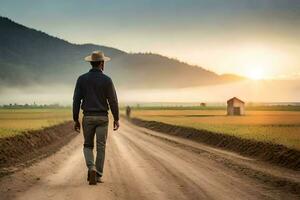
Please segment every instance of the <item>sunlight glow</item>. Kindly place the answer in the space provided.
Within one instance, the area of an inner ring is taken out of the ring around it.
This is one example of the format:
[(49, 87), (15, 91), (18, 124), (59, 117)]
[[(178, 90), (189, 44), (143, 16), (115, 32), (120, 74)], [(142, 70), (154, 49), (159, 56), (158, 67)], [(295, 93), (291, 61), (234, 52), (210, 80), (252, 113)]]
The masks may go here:
[(274, 74), (276, 67), (276, 63), (280, 63), (279, 57), (281, 57), (279, 52), (278, 52), (274, 50), (270, 47), (261, 45), (246, 45), (242, 47), (241, 48), (238, 54), (239, 61), (238, 66), (242, 66), (241, 69), (241, 73), (245, 76), (254, 80), (268, 79), (275, 75)]
[(259, 68), (253, 68), (255, 69), (251, 69), (247, 75), (248, 77), (254, 80), (260, 80), (264, 78), (263, 75), (264, 75), (262, 70)]

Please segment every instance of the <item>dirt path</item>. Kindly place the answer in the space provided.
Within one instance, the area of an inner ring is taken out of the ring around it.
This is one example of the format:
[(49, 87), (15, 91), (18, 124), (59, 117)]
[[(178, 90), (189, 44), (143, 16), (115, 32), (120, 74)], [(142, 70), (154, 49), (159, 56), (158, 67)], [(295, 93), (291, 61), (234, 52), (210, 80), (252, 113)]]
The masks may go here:
[[(108, 140), (105, 168), (104, 182), (95, 186), (89, 186), (86, 181), (86, 169), (84, 163), (82, 149), (82, 136), (79, 135), (57, 153), (30, 167), (2, 179), (0, 183), (0, 199), (16, 199), (20, 200), (35, 199), (41, 200), (80, 199), (156, 199), (223, 199), (297, 199), (293, 192), (282, 187), (276, 187), (272, 185), (272, 180), (266, 181), (269, 176), (276, 177), (280, 180), (284, 178), (296, 184), (300, 184), (300, 175), (292, 171), (288, 171), (277, 168), (268, 169), (268, 167), (257, 162), (237, 155), (212, 148), (180, 138), (175, 138), (134, 126), (123, 120), (121, 129), (117, 132), (110, 132)], [(256, 170), (261, 171), (256, 174), (264, 173), (264, 178), (254, 177)]]

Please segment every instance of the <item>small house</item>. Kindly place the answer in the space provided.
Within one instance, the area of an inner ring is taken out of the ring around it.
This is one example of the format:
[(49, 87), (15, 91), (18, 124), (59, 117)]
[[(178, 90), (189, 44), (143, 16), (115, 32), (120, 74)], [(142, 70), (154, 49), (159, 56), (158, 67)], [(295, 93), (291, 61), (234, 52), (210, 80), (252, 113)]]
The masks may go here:
[(200, 104), (201, 107), (206, 107), (206, 103), (203, 102), (201, 103)]
[(235, 97), (232, 98), (227, 101), (227, 115), (245, 115), (245, 102), (244, 102), (241, 100)]

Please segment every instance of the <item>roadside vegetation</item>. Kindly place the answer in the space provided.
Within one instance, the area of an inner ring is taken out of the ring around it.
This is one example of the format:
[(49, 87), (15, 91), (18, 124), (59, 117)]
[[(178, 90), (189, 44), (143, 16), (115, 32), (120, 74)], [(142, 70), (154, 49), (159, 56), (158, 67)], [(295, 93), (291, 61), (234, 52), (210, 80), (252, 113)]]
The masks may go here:
[(71, 109), (69, 108), (26, 108), (18, 109), (4, 108), (0, 108), (0, 137), (6, 137), (11, 136), (32, 130), (37, 130), (41, 129), (62, 123), (71, 120)]
[[(138, 104), (131, 107), (135, 110), (226, 110), (226, 106), (222, 105), (218, 105), (200, 106), (190, 105), (192, 106), (186, 105), (173, 105), (167, 106), (163, 105), (161, 106), (154, 105), (156, 106), (148, 105), (140, 105)], [(294, 105), (255, 105), (250, 104), (245, 106), (248, 111), (300, 111), (300, 104)], [(122, 109), (126, 108), (125, 107), (124, 105), (121, 109)]]
[[(205, 108), (199, 109), (169, 109), (165, 108), (161, 109), (150, 109), (134, 108), (131, 117), (149, 121), (156, 121), (178, 126), (195, 128), (201, 130), (206, 130), (217, 133), (232, 135), (237, 137), (259, 141), (268, 142), (276, 144), (281, 144), (287, 147), (300, 150), (300, 112), (296, 111), (298, 107), (293, 110), (293, 106), (289, 107), (282, 107), (276, 106), (274, 110), (264, 108), (264, 109), (257, 110), (247, 109), (245, 116), (227, 116), (225, 107), (222, 109), (210, 109), (212, 108), (204, 109)], [(283, 109), (284, 111), (279, 111)]]

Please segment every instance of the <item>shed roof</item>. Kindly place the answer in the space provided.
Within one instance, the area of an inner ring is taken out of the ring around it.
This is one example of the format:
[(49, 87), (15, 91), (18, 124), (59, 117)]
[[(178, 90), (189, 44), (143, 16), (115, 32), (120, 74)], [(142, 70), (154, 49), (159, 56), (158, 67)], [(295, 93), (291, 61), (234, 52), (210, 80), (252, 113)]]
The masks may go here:
[(241, 103), (245, 103), (245, 102), (236, 97), (234, 97), (230, 99), (226, 102), (229, 103), (235, 101), (235, 100), (241, 102)]

